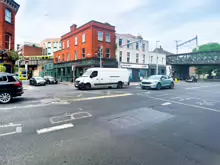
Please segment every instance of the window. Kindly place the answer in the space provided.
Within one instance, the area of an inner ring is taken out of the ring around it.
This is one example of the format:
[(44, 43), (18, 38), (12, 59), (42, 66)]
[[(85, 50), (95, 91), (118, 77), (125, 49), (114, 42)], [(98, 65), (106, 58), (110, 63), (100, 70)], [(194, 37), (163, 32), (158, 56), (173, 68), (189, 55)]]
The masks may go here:
[(48, 42), (47, 45), (47, 47), (51, 47), (51, 42)]
[(130, 48), (130, 42), (131, 41), (127, 40), (127, 48)]
[(76, 35), (75, 40), (75, 45), (78, 45), (78, 37)]
[(5, 12), (5, 21), (9, 23), (12, 23), (12, 12), (8, 9), (6, 9)]
[(8, 33), (6, 33), (5, 38), (5, 49), (9, 49), (10, 51), (11, 47), (11, 43), (12, 35)]
[(67, 40), (67, 47), (68, 49), (70, 45), (70, 41), (68, 40)]
[(55, 53), (57, 50), (57, 48), (55, 46), (53, 50)]
[(12, 76), (7, 76), (8, 78), (8, 82), (16, 82), (17, 81), (16, 78), (15, 78)]
[(93, 78), (98, 76), (98, 71), (94, 71), (92, 72), (90, 77)]
[(123, 40), (121, 39), (119, 39), (119, 46), (122, 46), (123, 42)]
[(0, 82), (4, 82), (7, 81), (7, 77), (6, 76), (2, 76), (1, 78), (0, 76)]
[(49, 46), (47, 49), (47, 53), (48, 55), (51, 54), (51, 48)]
[(145, 44), (142, 44), (142, 51), (145, 51)]
[(122, 51), (120, 51), (119, 60), (119, 62), (122, 62)]
[(62, 47), (62, 42), (60, 42), (59, 44), (60, 46), (60, 50)]
[(139, 44), (140, 43), (136, 42), (136, 50), (139, 50)]
[(145, 63), (145, 54), (143, 54), (143, 61), (142, 61), (144, 65)]
[(67, 61), (70, 61), (70, 54), (68, 52), (67, 57)]
[(86, 34), (84, 34), (86, 33), (82, 34), (82, 43), (85, 43), (86, 41)]
[(82, 58), (86, 58), (86, 52), (85, 48), (82, 48)]
[(153, 61), (153, 56), (151, 56), (151, 64)]
[(103, 32), (98, 32), (98, 41), (103, 41)]
[(136, 54), (136, 63), (139, 63), (139, 54)]
[(63, 49), (65, 49), (65, 42), (63, 42), (62, 47), (63, 45)]
[(75, 50), (75, 60), (78, 60), (78, 52), (79, 51)]
[(130, 61), (130, 52), (127, 52), (127, 63), (131, 62)]
[(53, 47), (56, 48), (57, 47), (57, 43), (55, 42), (53, 42)]
[(110, 58), (110, 48), (106, 48), (106, 58)]
[(106, 34), (106, 42), (110, 42), (110, 34)]

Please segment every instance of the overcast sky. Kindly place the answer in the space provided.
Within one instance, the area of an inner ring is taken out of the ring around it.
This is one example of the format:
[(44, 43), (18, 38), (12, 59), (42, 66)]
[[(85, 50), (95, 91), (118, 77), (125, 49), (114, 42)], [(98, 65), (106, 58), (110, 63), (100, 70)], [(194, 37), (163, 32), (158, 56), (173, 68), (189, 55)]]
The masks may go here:
[[(115, 26), (116, 26), (116, 33), (129, 33), (134, 35), (141, 34), (150, 44), (150, 49), (153, 50), (156, 45), (156, 41), (159, 41), (163, 48), (171, 52), (175, 52), (175, 40), (180, 40), (180, 43), (195, 37), (197, 34), (199, 39), (199, 44), (203, 44), (209, 42), (220, 42), (220, 12), (219, 8), (220, 4), (220, 0), (14, 0), (21, 5), (16, 17), (16, 43), (24, 43), (24, 41), (34, 42), (36, 43), (46, 38), (52, 38), (59, 37), (69, 31), (69, 27), (74, 23), (79, 26), (91, 20), (94, 20), (102, 22), (107, 22)], [(184, 47), (179, 51), (183, 52), (193, 49), (194, 44), (193, 43)]]

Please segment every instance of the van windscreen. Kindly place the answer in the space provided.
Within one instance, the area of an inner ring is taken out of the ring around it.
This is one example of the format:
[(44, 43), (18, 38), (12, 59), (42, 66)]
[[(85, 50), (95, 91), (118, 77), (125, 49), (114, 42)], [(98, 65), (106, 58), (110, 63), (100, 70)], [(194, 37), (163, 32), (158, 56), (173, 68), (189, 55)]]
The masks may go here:
[(91, 75), (92, 71), (91, 70), (87, 70), (82, 76), (83, 77), (87, 77)]

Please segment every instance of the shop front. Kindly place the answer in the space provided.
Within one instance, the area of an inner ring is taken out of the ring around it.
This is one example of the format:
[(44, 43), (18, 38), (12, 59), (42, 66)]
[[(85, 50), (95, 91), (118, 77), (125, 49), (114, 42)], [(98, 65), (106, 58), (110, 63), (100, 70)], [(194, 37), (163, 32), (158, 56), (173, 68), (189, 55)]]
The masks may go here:
[(148, 65), (140, 64), (123, 63), (122, 63), (120, 65), (121, 68), (127, 68), (130, 74), (130, 81), (133, 82), (138, 82), (142, 80), (142, 79), (147, 77), (148, 73)]
[[(59, 81), (73, 81), (73, 79), (75, 79), (79, 77), (89, 68), (96, 67), (100, 67), (100, 60), (97, 58), (86, 59), (77, 61), (73, 61), (61, 63), (58, 63), (54, 65), (55, 71), (55, 76), (58, 80)], [(102, 59), (102, 67), (112, 68), (116, 68), (118, 65), (116, 60), (114, 59)]]

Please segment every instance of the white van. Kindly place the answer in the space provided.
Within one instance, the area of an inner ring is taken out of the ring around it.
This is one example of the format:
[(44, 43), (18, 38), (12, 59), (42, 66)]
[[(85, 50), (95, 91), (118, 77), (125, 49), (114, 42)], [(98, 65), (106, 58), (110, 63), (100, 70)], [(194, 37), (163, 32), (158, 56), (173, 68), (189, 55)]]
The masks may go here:
[(122, 88), (129, 85), (129, 73), (127, 69), (113, 68), (89, 68), (91, 69), (87, 69), (85, 73), (80, 77), (76, 79), (75, 83), (75, 87), (79, 89), (88, 89), (86, 90), (93, 88), (108, 88), (113, 87)]

